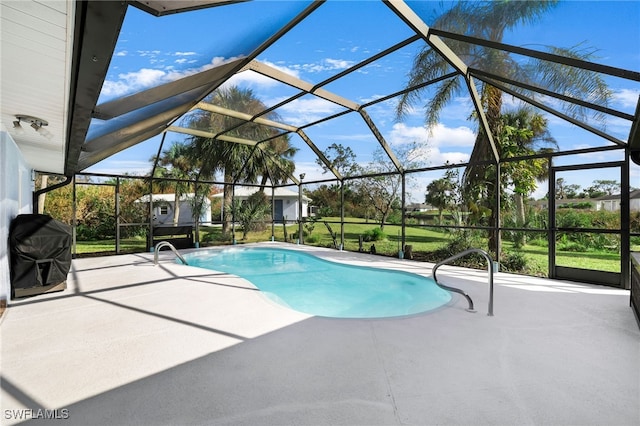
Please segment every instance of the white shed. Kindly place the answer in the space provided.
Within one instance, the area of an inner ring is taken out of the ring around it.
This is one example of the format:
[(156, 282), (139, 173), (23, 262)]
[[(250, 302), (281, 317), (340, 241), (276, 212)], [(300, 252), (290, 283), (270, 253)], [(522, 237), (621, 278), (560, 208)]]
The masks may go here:
[[(274, 210), (274, 221), (282, 221), (284, 217), (288, 220), (298, 220), (298, 207), (299, 193), (283, 187), (276, 187), (273, 192)], [(252, 194), (260, 189), (257, 187), (245, 187), (239, 186), (235, 188), (234, 195), (237, 200), (246, 200)], [(302, 199), (302, 217), (309, 217), (309, 205), (312, 200), (303, 194)], [(272, 192), (270, 187), (263, 190), (268, 199), (271, 200)], [(213, 194), (214, 199), (222, 199), (223, 193)]]
[[(598, 198), (598, 210), (615, 211), (620, 210), (621, 202), (621, 194), (613, 194), (615, 195), (605, 196)], [(640, 190), (635, 190), (630, 192), (629, 197), (629, 203), (630, 211), (640, 211)]]
[[(171, 193), (167, 194), (152, 194), (153, 212), (153, 224), (158, 225), (169, 225), (173, 224), (175, 194)], [(180, 196), (179, 208), (178, 225), (189, 225), (195, 223), (193, 213), (194, 193), (187, 193)], [(211, 223), (211, 200), (205, 196), (203, 210), (198, 221), (201, 223)], [(149, 196), (146, 195), (137, 200), (137, 202), (149, 203)]]

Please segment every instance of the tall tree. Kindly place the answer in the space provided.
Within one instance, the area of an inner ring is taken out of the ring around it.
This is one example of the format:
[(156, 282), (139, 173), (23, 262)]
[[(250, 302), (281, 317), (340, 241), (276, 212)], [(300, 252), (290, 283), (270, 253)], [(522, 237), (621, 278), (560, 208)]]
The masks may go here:
[[(232, 186), (235, 181), (254, 183), (262, 176), (266, 185), (265, 175), (269, 175), (272, 180), (282, 179), (288, 170), (294, 171), (291, 159), (296, 151), (290, 147), (287, 136), (272, 139), (261, 148), (239, 143), (227, 142), (216, 137), (212, 138), (193, 136), (190, 141), (200, 162), (200, 173), (203, 178), (212, 178), (216, 172), (222, 172), (224, 181), (223, 212), (223, 234), (228, 235), (231, 228)], [(195, 129), (208, 131), (212, 133), (244, 139), (257, 142), (276, 136), (280, 133), (275, 129), (252, 122), (241, 122), (237, 118), (197, 110), (188, 120), (187, 125)], [(234, 87), (216, 90), (203, 101), (231, 110), (253, 115), (263, 112), (267, 107), (255, 95), (252, 90)], [(278, 115), (270, 112), (264, 117), (277, 122)], [(265, 155), (259, 154), (259, 149)], [(274, 167), (275, 163), (281, 167)]]
[(454, 204), (455, 198), (454, 192), (456, 189), (456, 184), (450, 177), (445, 175), (445, 177), (434, 180), (426, 186), (425, 202), (438, 209), (439, 215), (439, 225), (442, 225), (443, 215), (443, 211), (449, 208)]
[[(347, 215), (353, 215), (359, 213), (353, 210), (355, 193), (350, 184), (351, 181), (345, 181), (343, 187), (336, 183), (328, 185), (322, 185), (312, 192), (309, 195), (322, 212), (321, 215), (341, 215), (341, 201), (344, 201), (343, 210)], [(356, 161), (356, 155), (350, 147), (335, 143), (331, 143), (323, 152), (331, 167), (343, 176), (352, 176), (357, 174), (362, 169)], [(319, 157), (314, 160), (322, 169), (324, 174), (328, 173), (330, 169)], [(344, 191), (344, 200), (342, 200), (341, 191)]]
[[(508, 52), (464, 42), (447, 39), (446, 42), (467, 65), (476, 69), (487, 70), (508, 78), (513, 78), (554, 91), (605, 105), (610, 97), (610, 93), (603, 79), (595, 73), (558, 64), (532, 59), (527, 62), (512, 57)], [(505, 33), (516, 26), (537, 21), (556, 5), (558, 1), (460, 1), (433, 22), (435, 28), (501, 43)], [(416, 57), (407, 83), (410, 87), (442, 76), (451, 71), (449, 63), (429, 46), (425, 46)], [(438, 83), (434, 96), (425, 103), (425, 121), (429, 128), (435, 126), (444, 107), (458, 95), (467, 90), (465, 80), (459, 76)], [(500, 118), (502, 111), (502, 90), (483, 83), (480, 87), (481, 102), (486, 116), (489, 132), (495, 137), (499, 134)], [(484, 195), (490, 206), (496, 195), (496, 186), (486, 182), (486, 166), (470, 166), (465, 173), (466, 184), (473, 186), (485, 185)], [(491, 159), (492, 153), (488, 137), (483, 129), (479, 129), (469, 163)], [(426, 88), (403, 94), (397, 107), (397, 117), (401, 118), (419, 101)], [(588, 60), (593, 57), (593, 51), (582, 46), (574, 48), (547, 47), (550, 52), (572, 58)], [(587, 109), (572, 103), (564, 103), (565, 110), (570, 116), (582, 118), (587, 115)], [(499, 244), (499, 234), (491, 234), (488, 248), (495, 253)], [(491, 222), (499, 227), (498, 212), (493, 208)], [(595, 118), (604, 118), (602, 113)]]
[(261, 185), (261, 190), (265, 187), (268, 179), (270, 179), (272, 184), (277, 184), (285, 182), (295, 172), (295, 164), (293, 161), (294, 155), (298, 152), (298, 148), (292, 146), (288, 134), (283, 136), (269, 141), (262, 146), (264, 165), (262, 172)]
[[(341, 144), (332, 143), (323, 153), (329, 162), (331, 166), (343, 176), (351, 176), (357, 174), (360, 170), (360, 168), (356, 161), (356, 155), (350, 147), (346, 147)], [(323, 174), (329, 172), (329, 168), (318, 158), (316, 158), (316, 162), (323, 170)]]
[(619, 192), (621, 187), (620, 183), (615, 180), (594, 180), (591, 186), (584, 191), (589, 195), (589, 198), (596, 198), (601, 197), (607, 195), (612, 195)]
[[(381, 147), (373, 151), (373, 161), (361, 168), (362, 174), (371, 176), (358, 179), (355, 184), (357, 191), (368, 207), (373, 208), (380, 223), (380, 228), (384, 229), (385, 222), (394, 209), (401, 207), (402, 177), (398, 175), (395, 166), (389, 159), (388, 155)], [(399, 162), (407, 169), (417, 168), (421, 163), (419, 159), (420, 155), (416, 141), (395, 147), (394, 153)], [(405, 176), (405, 186), (411, 186), (410, 177)]]
[[(515, 110), (506, 112), (501, 115), (497, 139), (500, 157), (504, 159), (522, 157), (552, 151), (558, 147), (555, 139), (548, 133), (548, 120), (528, 107), (521, 107)], [(536, 183), (547, 179), (549, 171), (547, 159), (536, 158), (518, 162), (506, 162), (501, 165), (501, 194), (504, 194), (505, 187), (509, 186), (514, 193), (517, 225), (522, 226), (525, 221), (525, 210), (524, 201), (537, 187)]]

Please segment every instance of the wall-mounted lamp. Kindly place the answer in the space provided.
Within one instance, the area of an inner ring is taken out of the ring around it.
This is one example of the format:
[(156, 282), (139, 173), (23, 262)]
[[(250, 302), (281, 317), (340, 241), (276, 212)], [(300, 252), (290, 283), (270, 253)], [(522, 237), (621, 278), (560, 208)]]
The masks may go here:
[(24, 130), (21, 125), (19, 120), (15, 120), (17, 121), (13, 121), (13, 125), (14, 133), (18, 135), (20, 135), (24, 134)]
[(44, 126), (48, 126), (49, 123), (45, 120), (40, 118), (35, 117), (26, 115), (15, 115), (17, 120), (13, 122), (15, 132), (18, 134), (23, 134), (24, 130), (20, 123), (22, 122), (29, 123), (32, 128), (38, 133), (49, 140), (53, 138), (53, 134), (51, 132), (44, 128)]

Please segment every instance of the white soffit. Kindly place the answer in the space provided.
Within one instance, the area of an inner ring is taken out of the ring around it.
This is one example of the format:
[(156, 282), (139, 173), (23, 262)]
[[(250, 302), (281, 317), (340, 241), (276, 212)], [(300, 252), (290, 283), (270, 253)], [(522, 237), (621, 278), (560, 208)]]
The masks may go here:
[[(69, 90), (73, 41), (73, 29), (75, 2), (60, 0), (28, 0), (6, 1), (0, 2), (0, 83), (0, 121), (16, 142), (29, 165), (37, 170), (53, 173), (63, 173), (64, 169)], [(36, 132), (28, 123), (21, 123), (23, 132), (18, 134), (13, 124), (16, 115), (29, 115), (46, 120), (49, 124), (45, 129), (53, 136), (49, 139)]]

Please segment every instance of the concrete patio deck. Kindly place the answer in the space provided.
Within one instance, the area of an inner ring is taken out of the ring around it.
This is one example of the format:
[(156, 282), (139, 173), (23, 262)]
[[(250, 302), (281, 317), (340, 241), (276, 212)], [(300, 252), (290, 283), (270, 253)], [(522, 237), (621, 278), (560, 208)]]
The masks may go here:
[[(2, 424), (17, 424), (31, 417), (34, 424), (47, 424), (43, 417), (58, 416), (56, 424), (87, 425), (174, 425), (201, 424), (230, 425), (426, 425), (435, 424), (640, 425), (640, 331), (629, 305), (629, 292), (612, 288), (499, 273), (496, 278), (494, 317), (487, 316), (488, 289), (485, 272), (448, 267), (439, 270), (443, 282), (463, 288), (475, 301), (477, 313), (467, 313), (465, 300), (457, 295), (449, 306), (424, 314), (398, 318), (363, 320), (312, 317), (274, 304), (247, 281), (233, 276), (173, 263), (173, 255), (163, 251), (160, 265), (154, 267), (151, 253), (74, 260), (66, 291), (11, 302), (0, 326), (1, 338)], [(429, 275), (431, 264), (310, 247), (286, 245), (338, 261), (399, 269)]]

